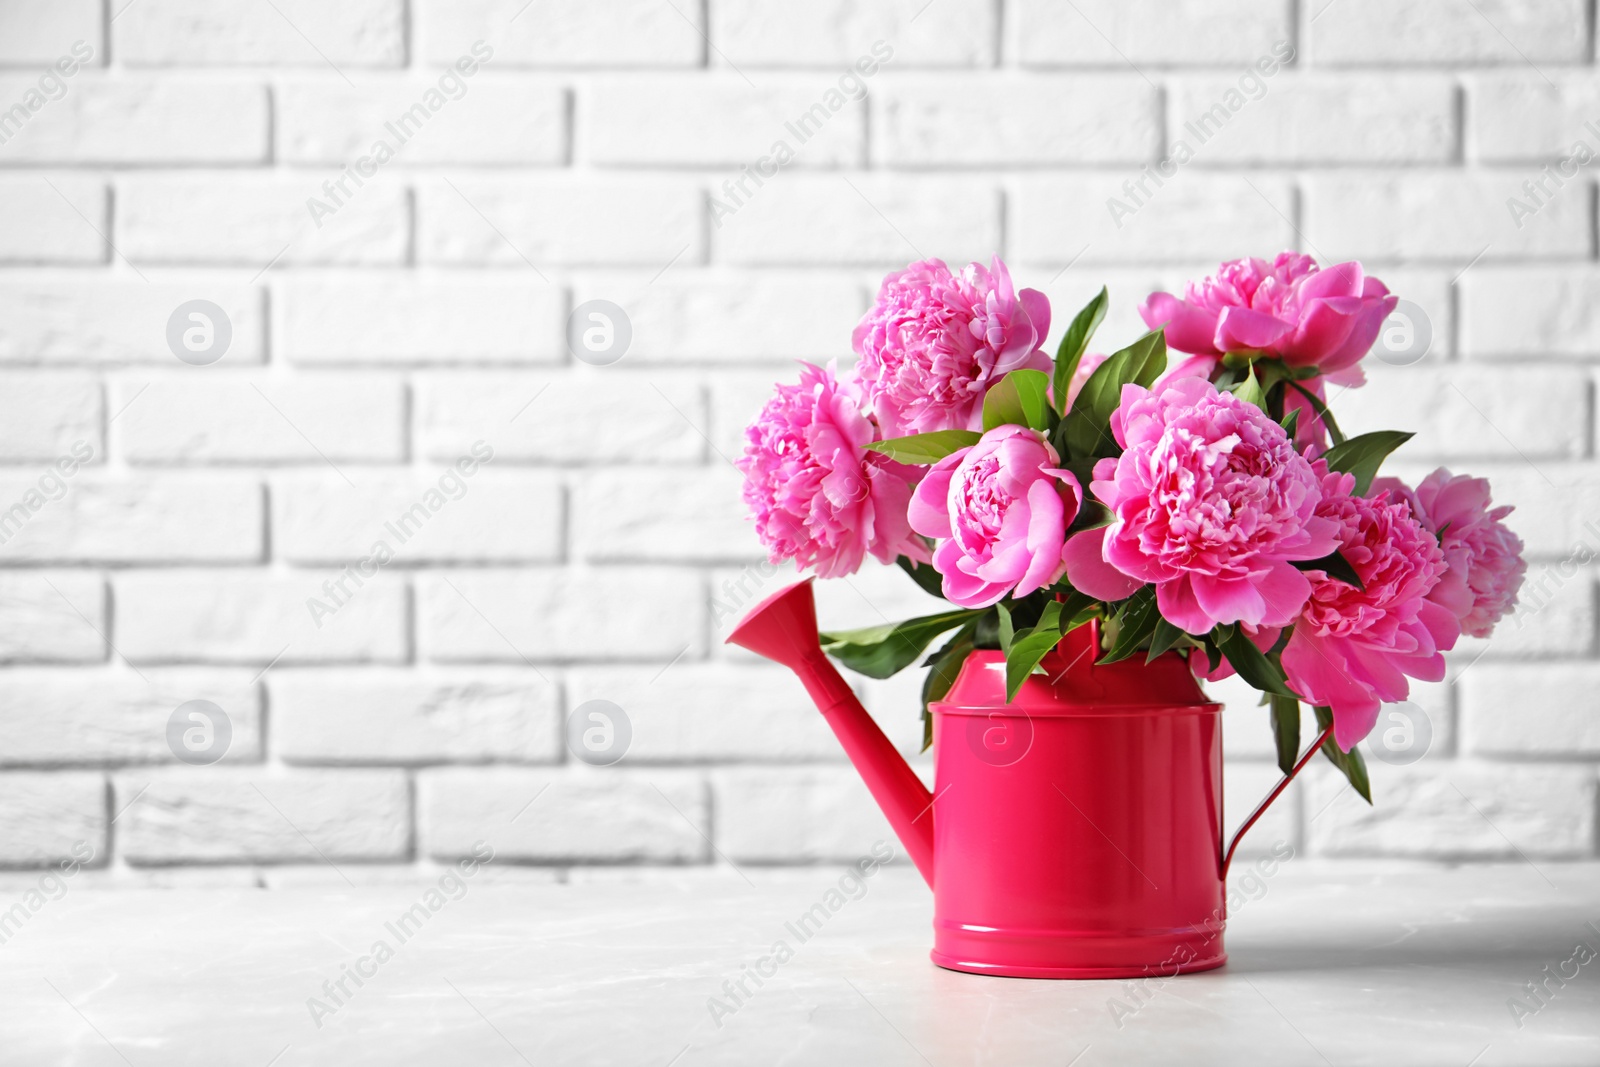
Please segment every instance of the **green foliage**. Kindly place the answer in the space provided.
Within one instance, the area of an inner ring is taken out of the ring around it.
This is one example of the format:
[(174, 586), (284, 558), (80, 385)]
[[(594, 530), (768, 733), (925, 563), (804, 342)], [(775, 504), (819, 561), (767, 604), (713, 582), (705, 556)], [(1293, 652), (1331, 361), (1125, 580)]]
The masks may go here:
[(961, 609), (889, 624), (849, 631), (826, 632), (819, 635), (823, 650), (847, 667), (866, 676), (879, 679), (890, 677), (919, 658), (934, 639), (954, 628), (982, 614), (979, 610)]
[(1049, 376), (1039, 370), (1024, 369), (1007, 372), (985, 393), (982, 423), (985, 432), (1006, 424), (1021, 425), (1046, 433), (1053, 429), (1055, 416), (1048, 401)]
[(864, 445), (866, 449), (882, 453), (900, 462), (916, 465), (931, 465), (959, 450), (976, 444), (982, 436), (977, 432), (965, 430), (943, 430), (874, 442)]
[(1331, 470), (1354, 474), (1356, 479), (1355, 494), (1362, 497), (1366, 494), (1384, 459), (1415, 434), (1399, 431), (1377, 431), (1351, 438), (1333, 446), (1323, 456)]
[[(1320, 751), (1341, 771), (1358, 794), (1371, 806), (1372, 800), (1368, 776), (1363, 757), (1358, 749), (1353, 748), (1348, 752), (1341, 750), (1331, 735)], [(1332, 721), (1332, 710), (1323, 706), (1316, 706), (1315, 712), (1320, 730), (1325, 730)]]
[(1149, 387), (1166, 368), (1167, 352), (1164, 331), (1158, 329), (1112, 355), (1091, 374), (1055, 433), (1055, 444), (1064, 459), (1077, 460), (1091, 457), (1114, 456), (1119, 452), (1109, 428), (1110, 415), (1119, 405), (1123, 386), (1130, 383)]
[(1100, 291), (1073, 319), (1059, 345), (1054, 364), (1053, 389), (1057, 411), (1064, 416), (1067, 411), (1067, 400), (1071, 381), (1094, 333), (1106, 314), (1108, 303), (1108, 292), (1103, 286)]

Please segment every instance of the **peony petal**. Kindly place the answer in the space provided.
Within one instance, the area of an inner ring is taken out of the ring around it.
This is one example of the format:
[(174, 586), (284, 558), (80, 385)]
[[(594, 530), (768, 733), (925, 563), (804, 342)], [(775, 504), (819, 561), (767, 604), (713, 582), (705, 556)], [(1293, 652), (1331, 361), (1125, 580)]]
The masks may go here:
[(1039, 479), (1028, 489), (1027, 498), (1030, 519), (1027, 533), (1028, 567), (1015, 588), (1015, 595), (1024, 596), (1054, 583), (1064, 570), (1062, 554), (1065, 525), (1065, 508), (1060, 491), (1052, 480)]
[(963, 449), (937, 462), (916, 487), (908, 508), (908, 520), (912, 529), (921, 535), (937, 538), (948, 538), (952, 536), (948, 501), (950, 484), (954, 470), (969, 449)]
[(1109, 601), (1124, 599), (1145, 583), (1118, 570), (1105, 561), (1102, 547), (1108, 529), (1100, 528), (1080, 532), (1067, 539), (1062, 554), (1068, 580), (1074, 588), (1094, 598)]
[(1244, 350), (1269, 351), (1293, 330), (1293, 324), (1250, 308), (1240, 307), (1227, 307), (1218, 318), (1215, 330), (1215, 346), (1224, 352)]
[(1051, 322), (1051, 308), (1047, 297), (1043, 292), (1033, 289), (1023, 289), (1017, 295), (1018, 301), (1035, 331), (1036, 343), (1042, 343), (1048, 335)]
[(1157, 604), (1160, 613), (1166, 620), (1193, 635), (1202, 635), (1215, 627), (1215, 622), (1200, 605), (1191, 584), (1191, 576), (1185, 575), (1156, 586)]
[(1165, 326), (1166, 341), (1169, 347), (1180, 352), (1215, 355), (1220, 354), (1214, 343), (1216, 328), (1216, 315), (1196, 307), (1168, 293), (1158, 292), (1150, 295), (1138, 309), (1140, 316), (1151, 331)]

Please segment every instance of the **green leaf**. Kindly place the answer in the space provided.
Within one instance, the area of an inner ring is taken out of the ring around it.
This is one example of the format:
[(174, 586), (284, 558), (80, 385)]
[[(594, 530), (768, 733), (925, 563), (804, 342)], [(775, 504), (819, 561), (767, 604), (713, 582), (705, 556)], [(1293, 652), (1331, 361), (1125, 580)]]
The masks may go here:
[(953, 684), (962, 664), (974, 648), (972, 636), (977, 624), (975, 620), (962, 626), (950, 640), (931, 656), (923, 665), (930, 669), (922, 688), (923, 752), (930, 748), (933, 740), (933, 721), (929, 705), (944, 698)]
[(1237, 625), (1220, 625), (1212, 631), (1219, 649), (1241, 678), (1260, 691), (1281, 696), (1298, 698), (1298, 694), (1289, 689), (1281, 667), (1264, 654)]
[(1008, 655), (1014, 638), (1014, 628), (1010, 610), (1005, 605), (998, 603), (994, 605), (996, 614), (1000, 649)]
[(1269, 693), (1272, 726), (1277, 750), (1278, 767), (1286, 775), (1291, 772), (1298, 758), (1300, 730), (1300, 705), (1297, 699)]
[(1098, 662), (1104, 664), (1116, 662), (1131, 656), (1145, 640), (1151, 636), (1161, 618), (1157, 609), (1154, 587), (1146, 585), (1124, 601), (1115, 618), (1116, 634), (1112, 647)]
[(1292, 441), (1297, 432), (1298, 420), (1302, 409), (1297, 408), (1290, 410), (1280, 421), (1280, 425)]
[(1023, 369), (1006, 373), (985, 393), (982, 424), (985, 432), (1002, 425), (1012, 424), (1026, 426), (1045, 433), (1051, 429), (1048, 398), (1049, 378), (1043, 371)]
[(1158, 616), (1156, 623), (1151, 635), (1150, 645), (1145, 662), (1150, 663), (1185, 639), (1188, 635), (1179, 627)]
[(976, 444), (982, 437), (978, 432), (965, 430), (943, 430), (868, 443), (864, 448), (885, 454), (900, 462), (917, 465), (933, 464), (959, 450)]
[(1064, 415), (1067, 411), (1067, 400), (1071, 382), (1093, 334), (1104, 318), (1108, 305), (1108, 292), (1103, 286), (1100, 291), (1073, 319), (1059, 345), (1054, 366), (1053, 389), (1057, 411)]
[(1231, 390), (1238, 398), (1254, 405), (1266, 412), (1266, 394), (1255, 372), (1253, 363), (1248, 369), (1244, 378), (1236, 385)]
[(1060, 642), (1062, 632), (1060, 626), (1063, 604), (1051, 600), (1045, 607), (1038, 622), (1034, 627), (1015, 635), (1007, 652), (1006, 661), (1007, 702), (1012, 701), (1023, 683), (1047, 653)]
[(897, 565), (911, 577), (921, 589), (934, 596), (943, 598), (942, 585), (942, 576), (931, 565), (918, 563), (901, 554), (896, 561)]
[[(1347, 752), (1342, 751), (1331, 736), (1322, 746), (1322, 752), (1345, 776), (1357, 793), (1371, 806), (1372, 802), (1369, 778), (1361, 752), (1354, 748)], [(1333, 720), (1331, 709), (1317, 705), (1315, 712), (1320, 730), (1325, 730)]]
[(1301, 385), (1296, 381), (1289, 381), (1288, 386), (1293, 388), (1303, 396), (1329, 432), (1330, 437), (1336, 446), (1344, 443), (1346, 439), (1325, 402), (1313, 392)]
[(823, 650), (847, 667), (869, 677), (881, 679), (890, 677), (916, 660), (934, 639), (961, 624), (982, 614), (981, 610), (962, 609), (858, 630), (823, 633), (819, 635)]
[(1064, 458), (1078, 459), (1095, 456), (1114, 456), (1118, 450), (1109, 428), (1109, 418), (1120, 402), (1123, 385), (1131, 383), (1149, 387), (1166, 367), (1167, 353), (1164, 331), (1158, 329), (1112, 355), (1090, 375), (1062, 424), (1061, 440), (1065, 446)]
[(1354, 474), (1356, 478), (1355, 495), (1366, 495), (1383, 459), (1415, 435), (1400, 431), (1377, 431), (1351, 438), (1330, 448), (1323, 456), (1331, 470)]
[(1320, 570), (1337, 579), (1358, 589), (1365, 589), (1359, 574), (1340, 552), (1336, 551), (1316, 560), (1295, 561), (1293, 565), (1301, 570)]

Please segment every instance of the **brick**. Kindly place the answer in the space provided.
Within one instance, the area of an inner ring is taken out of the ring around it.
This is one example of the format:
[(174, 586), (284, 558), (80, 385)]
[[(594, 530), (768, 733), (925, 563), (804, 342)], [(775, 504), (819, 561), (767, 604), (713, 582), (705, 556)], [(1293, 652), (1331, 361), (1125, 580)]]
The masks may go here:
[[(1535, 71), (1510, 71), (1479, 74), (1467, 78), (1470, 155), (1475, 160), (1485, 162), (1557, 161), (1573, 156), (1575, 146), (1583, 142), (1592, 156), (1597, 135), (1589, 123), (1600, 124), (1600, 88), (1589, 74), (1572, 75), (1554, 71), (1543, 77)], [(1576, 159), (1568, 169), (1575, 171), (1580, 162)], [(1557, 175), (1570, 180), (1574, 174)]]
[(353, 474), (354, 487), (335, 475), (320, 473), (281, 478), (275, 485), (275, 547), (281, 557), (296, 563), (342, 564), (383, 552), (394, 556), (389, 566), (412, 566), (424, 563), (550, 561), (561, 557), (563, 503), (559, 483), (552, 477), (536, 473), (495, 471), (469, 458), (470, 476), (453, 467), (399, 473), (360, 471)]
[(236, 265), (262, 271), (270, 264), (402, 264), (409, 249), (409, 206), (405, 190), (394, 183), (368, 183), (327, 213), (323, 210), (336, 202), (324, 192), (324, 181), (338, 176), (330, 172), (297, 174), (287, 177), (267, 175), (139, 176), (120, 178), (117, 186), (118, 218), (116, 246), (121, 255), (137, 263), (164, 263)]
[(1310, 824), (1310, 842), (1315, 853), (1340, 856), (1384, 855), (1517, 861), (1522, 858), (1591, 856), (1594, 841), (1596, 785), (1594, 768), (1572, 766), (1426, 762), (1405, 767), (1383, 767), (1372, 772), (1374, 806), (1364, 803), (1335, 769), (1318, 766), (1309, 783), (1308, 803), (1312, 811), (1327, 810)]
[[(1516, 610), (1500, 620), (1490, 638), (1479, 639), (1463, 636), (1456, 648), (1460, 655), (1470, 661), (1483, 654), (1486, 663), (1505, 658), (1530, 659), (1587, 656), (1594, 647), (1596, 630), (1594, 574), (1571, 561), (1552, 563), (1533, 562), (1529, 565)], [(1520, 532), (1526, 524), (1524, 516), (1515, 512), (1507, 523)], [(1495, 485), (1497, 496), (1503, 487)]]
[(903, 849), (854, 768), (844, 767), (729, 769), (712, 774), (717, 816), (716, 830), (718, 847), (732, 862), (777, 863), (852, 861), (871, 852), (875, 842), (881, 841), (893, 846), (897, 857), (904, 857)]
[(273, 712), (274, 749), (280, 758), (295, 764), (427, 763), (444, 762), (552, 762), (560, 758), (560, 709), (555, 685), (526, 669), (490, 671), (475, 668), (470, 671), (373, 670), (335, 674), (325, 671), (275, 671), (267, 677)]
[(689, 470), (607, 470), (594, 472), (575, 483), (573, 548), (581, 558), (596, 561), (692, 560), (705, 562), (758, 558), (763, 555), (739, 495), (743, 477), (732, 467), (720, 462), (709, 468)]
[(134, 865), (236, 862), (326, 862), (404, 859), (410, 839), (410, 794), (403, 772), (386, 770), (316, 770), (214, 769), (188, 772), (122, 773), (115, 778), (116, 803), (126, 809), (118, 824), (118, 854)]
[(0, 867), (42, 867), (63, 860), (105, 857), (107, 844), (106, 784), (101, 774), (82, 772), (11, 772), (0, 774), (0, 818), (8, 829), (0, 846)]
[(689, 381), (661, 374), (650, 378), (579, 365), (567, 371), (534, 375), (493, 373), (446, 373), (419, 375), (416, 380), (418, 452), (426, 458), (450, 463), (467, 454), (475, 441), (491, 442), (497, 463), (528, 462), (584, 465), (611, 462), (662, 463), (699, 461), (704, 453), (705, 404), (700, 387)]
[[(794, 156), (783, 168), (857, 166), (864, 160), (866, 111), (861, 90), (847, 96), (828, 82), (785, 77), (780, 83), (768, 77), (756, 88), (735, 72), (691, 76), (614, 76), (596, 80), (580, 98), (581, 142), (588, 161), (604, 165), (631, 164), (740, 167), (777, 153), (776, 144), (783, 141)], [(685, 121), (693, 122), (694, 136), (685, 136)], [(764, 177), (775, 183), (782, 171)], [(775, 161), (764, 168), (775, 171)]]
[(177, 709), (190, 700), (209, 700), (225, 713), (231, 733), (222, 763), (258, 762), (262, 756), (259, 689), (251, 685), (248, 673), (223, 673), (193, 670), (148, 671), (143, 677), (126, 671), (31, 669), (0, 673), (0, 721), (9, 741), (0, 759), (6, 765), (108, 765), (178, 762), (168, 743), (168, 724)]
[(1172, 89), (1170, 136), (1194, 151), (1197, 165), (1235, 167), (1244, 164), (1448, 163), (1456, 157), (1455, 87), (1446, 75), (1305, 74), (1280, 72), (1270, 79), (1246, 78), (1242, 88), (1238, 75), (1186, 76)]
[(106, 653), (106, 589), (100, 575), (75, 571), (26, 570), (0, 572), (0, 662), (16, 663), (85, 662), (104, 660)]
[(1305, 232), (1319, 258), (1376, 260), (1470, 261), (1482, 254), (1482, 261), (1535, 258), (1584, 258), (1590, 254), (1592, 225), (1587, 198), (1575, 195), (1555, 198), (1518, 229), (1504, 203), (1526, 176), (1520, 173), (1459, 173), (1418, 170), (1394, 174), (1318, 174), (1307, 179)]
[(498, 67), (575, 68), (612, 67), (693, 67), (701, 64), (705, 50), (700, 4), (665, 5), (646, 0), (593, 0), (580, 6), (549, 0), (419, 0), (415, 16), (422, 29), (423, 53), (428, 64), (450, 65), (478, 39), (489, 41), (494, 49), (493, 63)]
[(969, 67), (990, 66), (995, 58), (996, 8), (979, 0), (955, 0), (921, 8), (860, 4), (842, 0), (824, 0), (799, 7), (776, 0), (723, 0), (712, 5), (711, 39), (717, 46), (710, 59), (713, 65), (850, 68), (860, 59), (878, 60), (893, 66)]
[[(788, 671), (778, 667), (680, 662), (667, 667), (583, 669), (572, 673), (569, 684), (568, 714), (590, 700), (607, 700), (624, 710), (631, 727), (631, 741), (624, 757), (628, 765), (658, 762), (839, 760), (844, 756), (829, 727)], [(567, 745), (576, 751), (585, 722), (568, 723)]]
[(260, 289), (236, 284), (121, 281), (78, 281), (46, 276), (0, 283), (0, 362), (58, 364), (81, 363), (160, 363), (176, 367), (181, 365), (167, 343), (168, 320), (180, 306), (193, 299), (206, 299), (222, 307), (231, 324), (232, 340), (223, 360), (229, 363), (260, 363), (264, 350), (264, 320)]
[(1480, 267), (1466, 273), (1460, 281), (1461, 341), (1463, 355), (1469, 358), (1523, 357), (1533, 359), (1600, 360), (1600, 272), (1580, 267), (1554, 268), (1530, 267), (1502, 268)]
[(1133, 198), (1123, 184), (1140, 176), (1130, 169), (1125, 176), (1113, 172), (1091, 176), (1056, 176), (1025, 179), (1019, 186), (1008, 231), (1015, 234), (1015, 257), (1039, 263), (1067, 264), (1080, 256), (1083, 263), (1155, 261), (1183, 257), (1194, 259), (1230, 259), (1294, 245), (1292, 190), (1286, 181), (1263, 176), (1205, 175), (1181, 171), (1163, 186), (1145, 185), (1152, 195)]
[(0, 457), (9, 462), (28, 461), (47, 462), (68, 453), (75, 442), (84, 442), (98, 455), (104, 452), (101, 428), (103, 409), (99, 384), (94, 378), (85, 375), (38, 372), (0, 373)]
[(1600, 681), (1600, 665), (1589, 663), (1502, 664), (1484, 662), (1462, 677), (1463, 731), (1467, 750), (1475, 755), (1571, 758), (1600, 755), (1600, 725), (1593, 714), (1593, 696)]
[[(669, 661), (680, 654), (696, 659), (703, 651), (704, 595), (700, 579), (690, 572), (660, 568), (611, 567), (585, 571), (550, 568), (419, 575), (417, 582), (417, 613), (421, 650), (428, 659), (439, 661), (508, 662), (547, 661), (551, 659), (593, 661)], [(673, 611), (665, 615), (637, 609), (644, 604), (673, 604)]]
[(592, 265), (637, 264), (655, 269), (704, 261), (703, 195), (695, 184), (680, 180), (583, 177), (501, 179), (479, 177), (423, 183), (418, 190), (418, 248), (423, 263), (524, 266), (525, 262)]
[(1504, 389), (1502, 376), (1485, 367), (1397, 367), (1369, 366), (1369, 383), (1365, 386), (1330, 394), (1329, 405), (1343, 429), (1351, 433), (1390, 428), (1418, 433), (1403, 449), (1408, 463), (1426, 459), (1581, 457), (1586, 452), (1590, 409), (1586, 377), (1578, 370), (1552, 367), (1528, 368), (1519, 375), (1518, 389)]
[(1583, 0), (1475, 0), (1475, 5), (1463, 7), (1450, 0), (1358, 0), (1326, 7), (1307, 25), (1308, 54), (1317, 65), (1359, 66), (1389, 64), (1469, 64), (1582, 63), (1586, 57), (1586, 21)]
[[(405, 658), (408, 649), (406, 597), (403, 582), (387, 574), (368, 579), (358, 587), (348, 579), (338, 603), (324, 585), (340, 576), (331, 572), (298, 572), (283, 574), (254, 570), (214, 570), (202, 571), (131, 572), (115, 577), (113, 597), (118, 648), (128, 659), (140, 662), (280, 663), (395, 662)], [(314, 597), (325, 606), (314, 618), (307, 602)]]
[(936, 253), (948, 262), (985, 261), (1001, 247), (1000, 201), (994, 185), (979, 178), (837, 175), (787, 175), (782, 182), (771, 181), (730, 211), (728, 202), (712, 199), (714, 260), (743, 264), (836, 264), (898, 266)]
[(61, 174), (0, 177), (0, 197), (8, 205), (9, 223), (0, 234), (0, 263), (83, 264), (104, 262), (107, 254), (107, 196), (104, 182), (96, 178)]
[(55, 468), (32, 475), (7, 475), (0, 482), (0, 561), (147, 563), (175, 561), (249, 561), (259, 559), (262, 551), (262, 506), (260, 489), (252, 479), (225, 479), (203, 476), (144, 477), (95, 472), (81, 468), (64, 479)]
[(1155, 159), (1161, 130), (1161, 102), (1157, 90), (1137, 75), (999, 77), (987, 74), (938, 78), (887, 78), (874, 94), (875, 161), (894, 167), (942, 166), (1067, 165), (1120, 162), (1134, 163)]
[(1012, 5), (1006, 17), (1014, 26), (1015, 54), (1025, 66), (1090, 66), (1126, 69), (1129, 64), (1248, 66), (1263, 57), (1270, 60), (1292, 54), (1293, 27), (1289, 4), (1241, 0), (1191, 0), (1174, 6), (1169, 0), (1075, 0), (1071, 5), (1045, 0), (1022, 0)]
[(70, 53), (72, 44), (80, 40), (95, 54), (103, 53), (102, 4), (97, 0), (14, 0), (0, 11), (0, 65), (29, 66), (51, 64)]
[(405, 393), (402, 383), (393, 379), (317, 373), (291, 378), (240, 376), (202, 371), (171, 377), (118, 383), (113, 392), (112, 408), (120, 413), (118, 430), (121, 452), (129, 462), (140, 464), (205, 463), (306, 463), (323, 467), (331, 461), (401, 461), (405, 455)]
[(495, 76), (481, 68), (471, 77), (463, 80), (456, 72), (403, 78), (362, 77), (352, 85), (322, 81), (288, 81), (279, 92), (278, 142), (283, 159), (289, 163), (346, 165), (376, 172), (387, 163), (465, 165), (560, 165), (567, 161), (567, 94), (560, 87)]
[(312, 0), (275, 0), (270, 4), (215, 4), (200, 0), (143, 0), (120, 11), (113, 26), (114, 46), (119, 61), (130, 66), (237, 66), (250, 65), (318, 67), (337, 74), (342, 67), (399, 66), (405, 62), (405, 15), (402, 0), (360, 0), (331, 6)]
[(782, 364), (782, 373), (789, 373), (795, 358), (824, 362), (848, 349), (851, 332), (867, 307), (865, 288), (854, 280), (823, 274), (764, 271), (754, 275), (747, 271), (734, 278), (719, 272), (667, 274), (652, 283), (618, 277), (585, 279), (574, 289), (574, 305), (594, 299), (608, 299), (622, 307), (629, 318), (634, 336), (626, 357), (630, 363), (741, 363)]
[(422, 771), (418, 776), (419, 848), (426, 855), (442, 861), (470, 855), (475, 842), (484, 841), (504, 860), (550, 863), (617, 863), (621, 862), (702, 863), (709, 860), (709, 816), (705, 786), (697, 774), (657, 770), (645, 775), (613, 770), (585, 773), (504, 768), (442, 769)]
[[(145, 76), (96, 78), (83, 73), (65, 81), (66, 93), (33, 109), (23, 121), (0, 123), (0, 132), (10, 136), (0, 144), (0, 163), (77, 163), (130, 164), (261, 163), (268, 159), (270, 134), (266, 88), (258, 83)], [(0, 78), (0, 102), (22, 101), (36, 87), (34, 79)]]
[(281, 350), (293, 363), (550, 363), (560, 357), (566, 301), (561, 290), (533, 276), (465, 281), (374, 276), (287, 280), (281, 288)]

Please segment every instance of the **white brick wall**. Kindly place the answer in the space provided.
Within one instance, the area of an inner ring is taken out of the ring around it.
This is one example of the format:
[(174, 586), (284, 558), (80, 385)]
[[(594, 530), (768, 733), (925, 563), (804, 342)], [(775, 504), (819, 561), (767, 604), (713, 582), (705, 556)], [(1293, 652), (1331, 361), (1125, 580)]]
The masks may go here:
[[(1321, 766), (1260, 825), (1252, 849), (1283, 838), (1308, 855), (1557, 860), (1595, 855), (1600, 481), (1593, 385), (1600, 352), (1595, 164), (1559, 174), (1579, 141), (1600, 152), (1600, 91), (1586, 0), (821, 0), (536, 0), (0, 1), (0, 511), (76, 447), (89, 457), (0, 549), (0, 867), (36, 867), (86, 842), (109, 870), (336, 865), (335, 884), (463, 855), (481, 838), (509, 865), (814, 863), (855, 857), (888, 831), (822, 722), (784, 672), (721, 645), (737, 613), (790, 577), (760, 564), (730, 467), (746, 420), (795, 359), (849, 359), (849, 334), (883, 272), (924, 254), (959, 262), (997, 252), (1056, 305), (1052, 337), (1103, 280), (1112, 287), (1106, 339), (1132, 337), (1142, 296), (1207, 272), (1218, 259), (1295, 247), (1327, 257), (1356, 256), (1428, 315), (1434, 346), (1413, 367), (1372, 366), (1372, 385), (1332, 401), (1347, 427), (1418, 430), (1395, 468), (1416, 478), (1437, 461), (1491, 477), (1532, 557), (1528, 603), (1493, 641), (1463, 641), (1446, 683), (1416, 687), (1434, 742), (1411, 766), (1371, 765), (1378, 807), (1370, 812)], [(1263, 711), (1227, 683), (1228, 821), (1235, 824), (1275, 778)], [(862, 625), (924, 611), (931, 603), (896, 571), (872, 570), (818, 590), (825, 623)], [(633, 337), (614, 366), (582, 362), (567, 351), (567, 315), (591, 299), (622, 306)], [(190, 765), (168, 743), (169, 718), (190, 699), (223, 707), (232, 737), (216, 765)], [(214, 364), (180, 362), (168, 344), (169, 318), (193, 299), (221, 306), (232, 340)], [(585, 766), (575, 708), (595, 699), (625, 708), (633, 741), (619, 767)], [(897, 746), (917, 748), (916, 677), (858, 685)], [(1159, 186), (1144, 175), (1182, 139), (1193, 154)], [(759, 184), (748, 175), (782, 138), (795, 158)], [(1202, 139), (1189, 126), (1221, 106), (1227, 119)], [(1514, 220), (1508, 197), (1538, 210)]]

